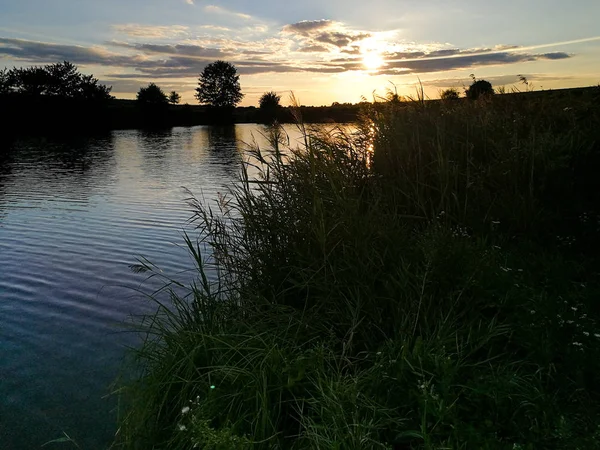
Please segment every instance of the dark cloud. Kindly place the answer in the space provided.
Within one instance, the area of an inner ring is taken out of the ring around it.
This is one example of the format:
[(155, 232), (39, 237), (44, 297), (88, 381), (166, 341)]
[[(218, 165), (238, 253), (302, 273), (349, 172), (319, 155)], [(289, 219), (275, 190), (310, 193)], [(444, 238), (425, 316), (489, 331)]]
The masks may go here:
[(540, 56), (544, 58), (544, 59), (555, 60), (566, 59), (571, 57), (571, 55), (567, 53), (563, 52), (552, 52), (550, 53), (545, 53)]
[(307, 46), (317, 46), (321, 44), (327, 44), (335, 47), (342, 48), (371, 36), (371, 34), (357, 31), (348, 31), (340, 27), (339, 24), (330, 20), (313, 20), (309, 21), (304, 21), (282, 27), (284, 32), (297, 35), (305, 38), (308, 42)]
[[(478, 49), (461, 51), (457, 49), (447, 49), (427, 53), (419, 52), (401, 52), (383, 55), (386, 63), (376, 74), (392, 75), (437, 72), (473, 68), (478, 66), (503, 65), (547, 59), (554, 60), (569, 58), (573, 55), (560, 52), (539, 54), (493, 51)], [(362, 63), (361, 58), (339, 58), (331, 61), (336, 65), (341, 65), (347, 70), (360, 70)]]
[[(349, 57), (336, 59), (327, 63), (286, 61), (261, 61), (259, 57), (268, 53), (249, 49), (237, 53), (237, 59), (225, 50), (194, 45), (140, 44), (112, 43), (112, 45), (129, 50), (132, 54), (128, 55), (112, 53), (101, 48), (45, 43), (16, 39), (0, 38), (0, 54), (31, 63), (50, 63), (66, 60), (83, 65), (91, 64), (130, 69), (131, 74), (116, 74), (109, 77), (116, 80), (154, 79), (197, 77), (207, 64), (217, 59), (226, 59), (236, 65), (240, 74), (247, 75), (266, 73), (289, 73), (294, 72), (337, 73), (364, 69), (361, 58), (350, 54), (356, 47), (345, 52)], [(428, 53), (418, 52), (400, 52), (383, 55), (386, 63), (379, 71), (372, 74), (393, 75), (439, 72), (457, 69), (472, 69), (479, 66), (504, 65), (537, 60), (558, 60), (573, 57), (569, 54), (561, 52), (535, 54), (506, 51), (490, 51), (486, 53), (479, 49), (470, 50), (446, 49)], [(322, 32), (314, 37), (323, 39), (329, 45), (346, 45), (350, 38), (343, 32), (331, 31), (325, 39)], [(299, 49), (304, 52), (318, 52), (327, 51), (327, 45), (311, 43), (307, 38), (305, 46)], [(314, 22), (311, 27), (307, 24), (303, 25), (305, 30), (320, 29)], [(364, 38), (365, 34), (353, 34), (351, 39)], [(255, 56), (254, 60), (244, 59), (251, 55)]]
[(340, 48), (348, 46), (353, 43), (360, 41), (367, 38), (371, 36), (369, 33), (358, 33), (350, 32), (332, 31), (328, 31), (316, 35), (312, 37), (314, 41), (335, 46)]
[(438, 72), (492, 65), (502, 65), (533, 61), (544, 59), (554, 59), (543, 54), (534, 54), (507, 52), (494, 52), (490, 53), (466, 54), (461, 53), (456, 56), (443, 58), (430, 58), (429, 54), (425, 57), (405, 61), (399, 60), (390, 61), (384, 69), (379, 73), (386, 74), (415, 73)]
[(103, 64), (119, 66), (121, 65), (128, 66), (137, 62), (140, 58), (113, 54), (94, 48), (84, 47), (80, 46), (46, 43), (18, 39), (4, 38), (0, 38), (0, 55), (12, 57), (34, 63), (54, 63), (60, 61), (67, 60), (77, 64)]
[(323, 19), (321, 20), (307, 20), (292, 24), (287, 25), (283, 27), (283, 31), (285, 32), (308, 36), (312, 34), (316, 31), (318, 31), (332, 27), (336, 23), (330, 20)]
[(329, 52), (330, 48), (325, 46), (319, 45), (310, 45), (299, 48), (298, 51), (301, 52), (310, 53)]
[(142, 52), (148, 54), (154, 54), (177, 55), (211, 59), (220, 58), (224, 58), (230, 56), (231, 54), (220, 49), (214, 48), (209, 48), (195, 45), (179, 44), (172, 45), (170, 44), (133, 44), (118, 42), (109, 42), (108, 44), (112, 46), (130, 49)]

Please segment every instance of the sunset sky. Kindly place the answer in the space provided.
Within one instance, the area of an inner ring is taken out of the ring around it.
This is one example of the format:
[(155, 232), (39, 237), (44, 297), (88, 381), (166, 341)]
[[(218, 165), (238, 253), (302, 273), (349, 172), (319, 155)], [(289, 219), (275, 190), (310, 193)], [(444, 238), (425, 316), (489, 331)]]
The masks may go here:
[(139, 87), (153, 81), (167, 91), (176, 90), (182, 94), (184, 102), (195, 103), (193, 93), (199, 74), (205, 65), (220, 58), (236, 65), (245, 97), (242, 105), (256, 105), (262, 92), (274, 90), (286, 97), (292, 90), (304, 105), (326, 105), (335, 102), (354, 102), (385, 94), (394, 82), (400, 94), (412, 94), (420, 78), (430, 97), (437, 97), (440, 89), (467, 85), (471, 73), (490, 81), (496, 86), (518, 84), (517, 74), (525, 75), (539, 89), (596, 85), (600, 82), (600, 0), (480, 1), (452, 0), (331, 0), (327, 1), (239, 0), (0, 0), (0, 67), (39, 65), (67, 60), (77, 64), (82, 72), (92, 73), (104, 83), (113, 86), (113, 95), (122, 98), (134, 98)]

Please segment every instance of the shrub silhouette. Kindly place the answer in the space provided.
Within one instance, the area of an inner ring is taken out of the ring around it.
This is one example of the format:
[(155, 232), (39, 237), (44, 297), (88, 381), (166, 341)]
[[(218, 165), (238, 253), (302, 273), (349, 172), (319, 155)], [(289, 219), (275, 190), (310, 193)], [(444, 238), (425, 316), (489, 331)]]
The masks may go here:
[(234, 107), (241, 101), (244, 96), (241, 91), (239, 80), (235, 66), (227, 62), (219, 60), (206, 66), (200, 75), (199, 80), (199, 86), (196, 90), (196, 97), (201, 104), (222, 108), (230, 108)]
[(471, 86), (467, 89), (465, 93), (467, 98), (475, 100), (482, 96), (494, 95), (494, 90), (491, 83), (485, 80), (474, 80)]
[(161, 88), (154, 83), (150, 83), (147, 87), (143, 87), (138, 91), (137, 96), (137, 100), (140, 105), (167, 105), (169, 101), (167, 95), (163, 92)]
[(264, 122), (272, 122), (277, 119), (277, 114), (280, 107), (281, 107), (280, 102), (281, 96), (274, 91), (270, 91), (263, 94), (259, 100), (260, 112), (261, 117)]
[(277, 109), (280, 105), (281, 96), (274, 91), (270, 91), (263, 94), (259, 101), (259, 105), (261, 110), (272, 110)]
[(459, 92), (455, 89), (454, 88), (450, 88), (445, 90), (440, 93), (440, 98), (447, 101), (452, 100), (456, 100), (460, 98)]

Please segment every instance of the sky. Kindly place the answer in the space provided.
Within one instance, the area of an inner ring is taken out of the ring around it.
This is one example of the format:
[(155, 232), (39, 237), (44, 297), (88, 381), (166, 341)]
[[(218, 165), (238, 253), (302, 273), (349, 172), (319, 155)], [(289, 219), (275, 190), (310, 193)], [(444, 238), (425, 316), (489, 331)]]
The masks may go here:
[(470, 74), (489, 81), (496, 87), (526, 89), (519, 81), (519, 75), (524, 75), (535, 90), (596, 85), (600, 84), (600, 1), (517, 0), (307, 0), (303, 1), (265, 0), (0, 0), (0, 67), (40, 65), (68, 60), (113, 88), (112, 93), (119, 98), (133, 98), (140, 87), (154, 81), (166, 91), (180, 91), (184, 101), (193, 105), (199, 75), (206, 65), (217, 60), (225, 60), (235, 65), (240, 75), (244, 106), (256, 105), (263, 92), (274, 91), (282, 95), (284, 105), (292, 92), (304, 105), (324, 105), (374, 99), (396, 89), (399, 95), (414, 95), (420, 82), (430, 98), (437, 98), (441, 90), (452, 87), (461, 90), (471, 82)]

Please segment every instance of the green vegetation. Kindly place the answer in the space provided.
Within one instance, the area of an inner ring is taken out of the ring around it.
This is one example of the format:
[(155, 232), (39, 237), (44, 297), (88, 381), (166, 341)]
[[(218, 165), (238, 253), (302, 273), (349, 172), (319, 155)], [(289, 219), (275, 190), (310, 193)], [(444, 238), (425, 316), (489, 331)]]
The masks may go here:
[[(170, 299), (140, 325), (148, 337), (137, 354), (142, 375), (120, 391), (127, 405), (118, 439), (126, 449), (586, 449), (597, 448), (600, 437), (600, 350), (598, 256), (600, 229), (597, 167), (600, 160), (600, 112), (597, 93), (574, 100), (508, 96), (485, 97), (473, 102), (384, 102), (367, 108), (357, 133), (306, 131), (306, 147), (296, 150), (281, 149), (282, 135), (277, 127), (271, 129), (272, 150), (255, 150), (239, 184), (216, 210), (192, 198), (200, 238), (186, 238), (199, 278), (189, 289), (170, 281), (164, 288)], [(139, 271), (155, 271), (146, 262), (134, 268)]]

